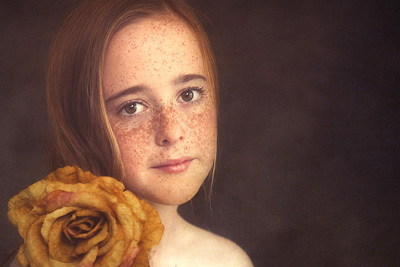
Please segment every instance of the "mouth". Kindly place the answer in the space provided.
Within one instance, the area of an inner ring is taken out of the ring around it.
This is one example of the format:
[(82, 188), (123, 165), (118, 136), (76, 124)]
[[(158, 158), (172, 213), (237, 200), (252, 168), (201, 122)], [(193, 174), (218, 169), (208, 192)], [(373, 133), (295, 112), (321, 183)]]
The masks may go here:
[(154, 166), (150, 168), (158, 170), (171, 174), (173, 174), (183, 172), (188, 168), (190, 164), (194, 159), (195, 158), (186, 157), (182, 157), (178, 159), (171, 159)]

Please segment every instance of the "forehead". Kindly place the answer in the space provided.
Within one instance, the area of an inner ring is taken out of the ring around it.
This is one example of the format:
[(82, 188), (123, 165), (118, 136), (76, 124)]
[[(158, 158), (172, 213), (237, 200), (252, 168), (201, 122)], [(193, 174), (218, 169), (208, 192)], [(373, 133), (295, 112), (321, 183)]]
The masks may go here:
[(204, 64), (198, 42), (194, 33), (182, 19), (170, 14), (166, 14), (147, 18), (136, 21), (124, 27), (115, 34), (111, 40), (110, 44), (106, 53), (106, 58), (105, 65), (117, 63), (122, 64), (129, 63), (134, 68), (154, 68), (157, 64), (170, 65), (173, 63), (184, 64), (200, 64), (202, 68)]
[(132, 41), (132, 39), (140, 40), (145, 41), (149, 41), (154, 40), (155, 36), (168, 39), (181, 38), (187, 38), (192, 41), (196, 42), (195, 37), (192, 31), (186, 23), (180, 18), (173, 14), (168, 13), (164, 14), (161, 14), (139, 19), (133, 22), (128, 24), (121, 29), (117, 31), (117, 32), (112, 39), (111, 43), (127, 41)]
[(166, 83), (170, 84), (172, 80), (181, 75), (190, 74), (198, 74), (206, 76), (205, 63), (200, 50), (198, 42), (194, 33), (184, 21), (174, 15), (168, 14), (141, 19), (125, 26), (114, 35), (111, 40), (105, 55), (105, 61), (103, 71), (103, 95), (106, 97), (124, 88), (139, 85), (145, 85), (154, 88), (165, 88)]

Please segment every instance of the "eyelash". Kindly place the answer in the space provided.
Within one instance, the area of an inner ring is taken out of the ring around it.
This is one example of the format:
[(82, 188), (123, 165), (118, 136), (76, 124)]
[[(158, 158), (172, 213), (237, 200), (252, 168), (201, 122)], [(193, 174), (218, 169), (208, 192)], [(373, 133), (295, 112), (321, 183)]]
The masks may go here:
[[(186, 105), (197, 102), (198, 101), (205, 95), (205, 90), (201, 87), (189, 87), (180, 91), (178, 95), (178, 100), (182, 103)], [(120, 114), (124, 116), (135, 116), (143, 112), (142, 110), (138, 113), (135, 113), (137, 112), (131, 114), (126, 112), (125, 109), (126, 108), (131, 105), (141, 104), (140, 105), (145, 109), (147, 109), (147, 105), (146, 105), (141, 101), (137, 100), (133, 100), (122, 104), (118, 110), (118, 114)], [(186, 101), (182, 99), (183, 93), (190, 91), (198, 93), (199, 95), (197, 99), (193, 100)], [(127, 114), (123, 114), (124, 110)]]
[[(188, 104), (196, 102), (200, 100), (205, 94), (205, 89), (204, 91), (203, 87), (189, 87), (184, 89), (179, 92), (178, 99), (180, 99), (184, 104)], [(189, 91), (193, 91), (199, 94), (199, 99), (192, 100), (186, 101), (182, 99), (183, 94)]]
[(124, 102), (118, 110), (118, 114), (120, 114), (124, 116), (134, 116), (144, 111), (137, 113), (136, 112), (131, 114), (126, 112), (126, 114), (123, 114), (125, 108), (127, 108), (129, 106), (135, 104), (133, 105), (140, 104), (145, 109), (147, 109), (147, 107), (142, 101), (136, 100), (132, 100), (134, 101), (129, 101), (125, 103)]

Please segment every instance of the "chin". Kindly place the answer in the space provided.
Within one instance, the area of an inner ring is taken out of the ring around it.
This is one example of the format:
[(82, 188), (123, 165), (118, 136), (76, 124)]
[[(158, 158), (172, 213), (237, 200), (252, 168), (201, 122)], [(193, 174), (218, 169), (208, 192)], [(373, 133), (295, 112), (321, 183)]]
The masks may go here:
[(131, 191), (140, 198), (155, 204), (174, 206), (183, 204), (189, 201), (193, 198), (200, 188), (201, 184), (194, 186), (193, 184), (188, 186), (168, 187), (165, 188), (161, 187), (153, 187), (149, 190), (142, 190), (145, 188), (141, 188), (139, 191), (137, 186), (132, 186), (126, 185), (126, 188)]
[(150, 173), (141, 177), (138, 175), (132, 175), (127, 177), (131, 177), (124, 180), (124, 183), (127, 189), (131, 191), (140, 198), (155, 204), (175, 206), (183, 204), (191, 200), (196, 194), (205, 180), (208, 174), (207, 168), (202, 169), (198, 169), (191, 172), (184, 172), (179, 174), (167, 175), (162, 175)]
[(161, 193), (160, 192), (156, 192), (156, 194), (148, 194), (144, 196), (142, 198), (153, 203), (164, 205), (174, 206), (183, 204), (191, 200), (199, 190), (199, 187), (194, 190), (183, 189), (178, 192), (171, 192), (169, 191)]

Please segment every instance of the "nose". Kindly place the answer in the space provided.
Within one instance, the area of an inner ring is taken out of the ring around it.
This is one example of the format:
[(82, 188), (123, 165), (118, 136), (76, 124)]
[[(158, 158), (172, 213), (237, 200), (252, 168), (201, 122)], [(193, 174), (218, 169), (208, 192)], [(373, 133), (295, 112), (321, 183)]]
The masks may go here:
[(160, 111), (157, 126), (156, 132), (155, 139), (156, 144), (160, 146), (166, 146), (174, 144), (178, 141), (183, 139), (184, 132), (181, 121), (179, 121), (179, 116), (173, 110), (169, 110), (163, 109), (165, 110)]

